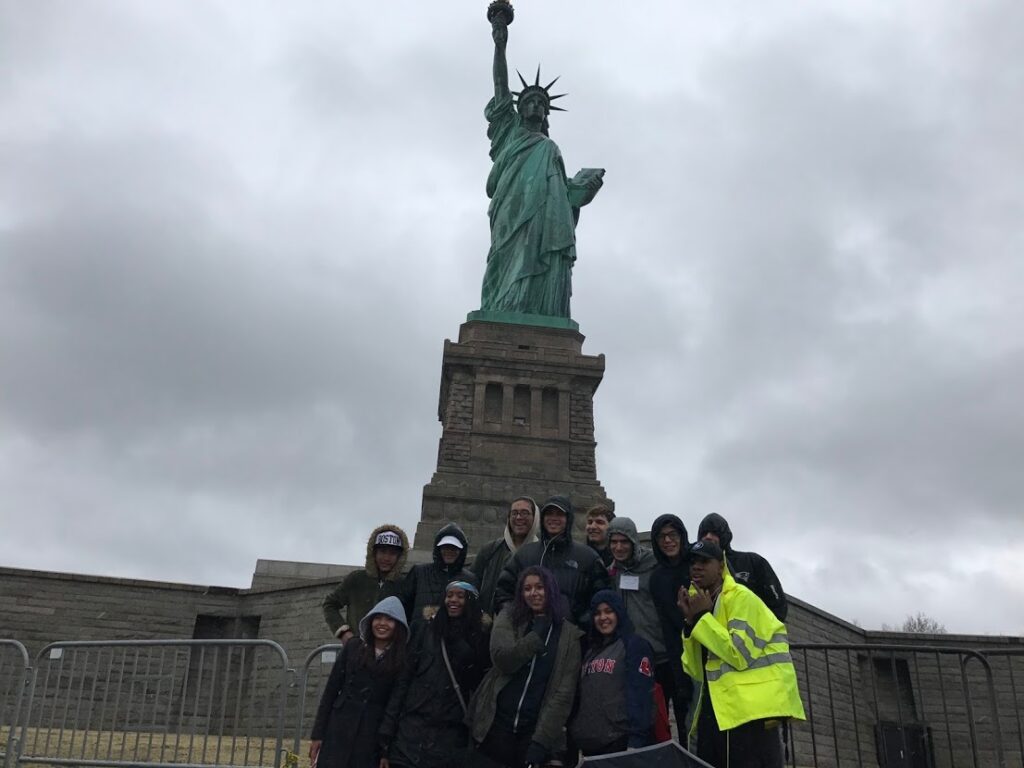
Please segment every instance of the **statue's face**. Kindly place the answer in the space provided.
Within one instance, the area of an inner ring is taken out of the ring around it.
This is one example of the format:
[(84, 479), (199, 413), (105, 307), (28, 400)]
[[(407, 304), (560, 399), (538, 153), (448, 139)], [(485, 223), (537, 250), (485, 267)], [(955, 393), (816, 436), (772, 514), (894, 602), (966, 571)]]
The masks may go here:
[(547, 107), (544, 98), (538, 94), (534, 94), (519, 102), (519, 112), (524, 121), (529, 122), (537, 121), (538, 122), (543, 121), (547, 113)]

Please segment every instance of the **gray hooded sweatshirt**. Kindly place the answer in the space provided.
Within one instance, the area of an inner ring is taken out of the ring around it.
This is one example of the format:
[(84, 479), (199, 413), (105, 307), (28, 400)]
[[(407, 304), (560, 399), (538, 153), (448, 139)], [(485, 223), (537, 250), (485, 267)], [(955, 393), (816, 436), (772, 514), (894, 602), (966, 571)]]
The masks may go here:
[(358, 626), (359, 635), (363, 642), (369, 644), (373, 642), (370, 629), (370, 624), (374, 615), (381, 614), (388, 616), (405, 627), (407, 637), (409, 628), (403, 604), (397, 596), (388, 596), (375, 605), (370, 610), (360, 621)]
[(624, 564), (614, 561), (609, 569), (615, 587), (622, 597), (627, 614), (634, 625), (636, 633), (649, 642), (654, 652), (656, 665), (668, 661), (660, 619), (650, 589), (651, 576), (659, 564), (652, 550), (641, 547), (635, 523), (628, 517), (616, 517), (611, 521), (608, 531), (609, 540), (613, 534), (625, 535), (633, 545), (633, 557)]

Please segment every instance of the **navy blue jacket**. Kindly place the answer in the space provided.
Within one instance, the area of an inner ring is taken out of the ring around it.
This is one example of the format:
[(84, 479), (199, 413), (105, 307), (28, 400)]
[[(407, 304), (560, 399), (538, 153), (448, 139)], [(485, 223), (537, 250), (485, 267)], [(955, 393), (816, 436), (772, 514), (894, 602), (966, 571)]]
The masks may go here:
[[(623, 686), (604, 690), (606, 697), (596, 709), (603, 713), (625, 712), (625, 722), (611, 723), (589, 710), (583, 700), (570, 726), (571, 733), (581, 741), (597, 743), (606, 737), (606, 745), (627, 735), (628, 747), (639, 748), (653, 743), (654, 707), (654, 655), (650, 644), (635, 632), (619, 593), (612, 590), (601, 590), (594, 595), (590, 604), (591, 617), (600, 603), (607, 603), (618, 616), (618, 625), (615, 634), (610, 638), (603, 637), (592, 624), (588, 638), (592, 649), (584, 657), (583, 668), (600, 656), (602, 650), (619, 639), (623, 641), (625, 652), (625, 676), (617, 678), (623, 681)], [(615, 726), (621, 727), (624, 732), (614, 733)]]

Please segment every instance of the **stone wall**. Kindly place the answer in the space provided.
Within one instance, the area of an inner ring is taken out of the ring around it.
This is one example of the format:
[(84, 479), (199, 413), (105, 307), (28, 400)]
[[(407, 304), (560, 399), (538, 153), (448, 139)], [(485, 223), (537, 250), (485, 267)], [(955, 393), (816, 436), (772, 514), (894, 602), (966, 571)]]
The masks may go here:
[(152, 638), (192, 638), (197, 615), (238, 616), (240, 611), (239, 589), (4, 568), (0, 568), (0, 636), (19, 640), (34, 654), (48, 643), (58, 640), (110, 640)]
[(341, 580), (346, 574), (362, 566), (258, 559), (251, 583), (252, 589), (280, 588), (307, 584), (312, 581), (331, 580)]

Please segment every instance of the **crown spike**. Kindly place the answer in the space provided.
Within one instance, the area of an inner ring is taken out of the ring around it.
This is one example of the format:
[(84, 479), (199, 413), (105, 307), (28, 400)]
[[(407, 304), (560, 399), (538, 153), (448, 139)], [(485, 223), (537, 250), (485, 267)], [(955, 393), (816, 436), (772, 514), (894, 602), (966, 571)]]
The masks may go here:
[(544, 88), (545, 91), (549, 91), (552, 86), (560, 79), (560, 75), (553, 80), (546, 86)]
[(549, 105), (549, 110), (552, 111), (560, 111), (564, 112), (568, 110), (565, 109), (554, 105)]
[(552, 101), (556, 99), (561, 98), (569, 94), (565, 93), (562, 93), (564, 94), (559, 94), (551, 96), (549, 96), (549, 101)]
[(540, 87), (540, 79), (539, 81), (540, 73), (540, 64), (538, 64), (535, 80), (535, 84), (534, 84), (536, 87)]
[(524, 89), (529, 87), (529, 86), (527, 82), (523, 77), (521, 73), (517, 70), (516, 71), (518, 76), (522, 84)]

